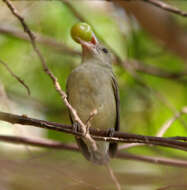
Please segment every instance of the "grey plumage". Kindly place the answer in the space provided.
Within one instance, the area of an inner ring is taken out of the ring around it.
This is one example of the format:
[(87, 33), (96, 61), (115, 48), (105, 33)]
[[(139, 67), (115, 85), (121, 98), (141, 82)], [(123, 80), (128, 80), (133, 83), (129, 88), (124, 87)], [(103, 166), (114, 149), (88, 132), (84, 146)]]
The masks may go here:
[[(100, 129), (105, 130), (113, 128), (117, 131), (119, 130), (119, 99), (118, 88), (116, 80), (114, 75), (112, 71), (112, 58), (110, 54), (107, 49), (97, 43), (98, 44), (87, 43), (89, 42), (82, 42), (83, 51), (82, 64), (72, 71), (67, 81), (67, 88), (68, 100), (71, 105), (75, 108), (81, 120), (85, 123), (88, 119), (91, 112), (96, 108), (98, 113), (97, 113), (91, 121), (90, 120), (91, 127)], [(98, 150), (94, 151), (89, 147), (86, 144), (85, 140), (76, 136), (76, 139), (81, 151), (86, 158), (87, 159), (97, 164), (104, 164), (108, 162), (110, 157), (114, 155), (117, 149), (117, 143), (111, 143), (98, 141), (96, 142)], [(70, 114), (71, 119), (74, 124), (74, 122)]]

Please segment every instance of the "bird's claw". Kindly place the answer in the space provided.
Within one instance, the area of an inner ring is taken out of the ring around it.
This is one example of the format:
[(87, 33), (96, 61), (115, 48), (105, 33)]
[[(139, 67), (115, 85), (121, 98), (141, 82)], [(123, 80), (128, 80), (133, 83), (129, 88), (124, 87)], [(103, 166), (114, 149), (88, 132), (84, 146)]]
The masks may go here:
[(114, 128), (109, 128), (107, 131), (107, 136), (109, 137), (113, 137), (115, 130)]
[(81, 128), (79, 123), (75, 122), (73, 124), (73, 131), (76, 133), (81, 131)]

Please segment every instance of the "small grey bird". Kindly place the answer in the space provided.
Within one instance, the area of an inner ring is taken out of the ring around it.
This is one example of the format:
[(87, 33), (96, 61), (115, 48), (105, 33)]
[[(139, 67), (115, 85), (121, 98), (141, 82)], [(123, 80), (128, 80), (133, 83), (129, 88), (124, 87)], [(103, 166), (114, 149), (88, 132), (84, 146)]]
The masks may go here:
[[(67, 90), (68, 100), (71, 105), (75, 108), (81, 120), (86, 123), (92, 111), (97, 109), (97, 113), (90, 122), (91, 127), (96, 129), (107, 130), (112, 133), (112, 129), (118, 132), (119, 128), (119, 99), (118, 86), (114, 75), (112, 69), (112, 63), (113, 61), (112, 56), (108, 50), (103, 46), (99, 44), (99, 43), (94, 36), (92, 41), (88, 42), (81, 40), (79, 41), (82, 46), (82, 64), (73, 70), (69, 76), (67, 82)], [(113, 157), (117, 149), (117, 144), (108, 142), (100, 141), (96, 141), (97, 151), (92, 150), (92, 149), (89, 145), (88, 147), (84, 138), (76, 137), (76, 140), (81, 151), (87, 160), (91, 161), (97, 164), (106, 164), (109, 160), (110, 157)], [(70, 113), (70, 118), (73, 124), (75, 125), (73, 118)]]

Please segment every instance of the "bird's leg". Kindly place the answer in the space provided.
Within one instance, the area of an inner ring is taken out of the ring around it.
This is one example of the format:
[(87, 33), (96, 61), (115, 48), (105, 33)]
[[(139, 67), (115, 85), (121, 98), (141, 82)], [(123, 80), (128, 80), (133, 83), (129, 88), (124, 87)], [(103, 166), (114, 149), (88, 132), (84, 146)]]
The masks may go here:
[(113, 137), (115, 130), (114, 128), (110, 128), (108, 129), (107, 130), (107, 136), (109, 137)]
[[(117, 152), (117, 143), (113, 142), (111, 142), (109, 146), (109, 150), (108, 150), (110, 157), (114, 157), (116, 152)], [(115, 130), (114, 128), (109, 128), (108, 131), (108, 137), (113, 137)]]
[(81, 127), (79, 123), (78, 122), (74, 122), (73, 125), (73, 130), (75, 133), (80, 132), (81, 132)]

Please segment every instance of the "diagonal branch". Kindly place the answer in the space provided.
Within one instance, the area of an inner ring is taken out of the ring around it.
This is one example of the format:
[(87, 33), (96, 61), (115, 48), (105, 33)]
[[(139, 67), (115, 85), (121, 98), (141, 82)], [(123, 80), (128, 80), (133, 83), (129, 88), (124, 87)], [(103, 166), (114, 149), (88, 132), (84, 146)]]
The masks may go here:
[(11, 75), (12, 76), (22, 85), (24, 86), (27, 91), (28, 95), (30, 95), (30, 89), (29, 88), (22, 79), (15, 74), (8, 66), (4, 61), (0, 60), (0, 62), (7, 70)]
[[(145, 64), (139, 61), (133, 60), (127, 60), (134, 68), (136, 71), (150, 75), (152, 75), (158, 77), (172, 79), (177, 79), (182, 82), (187, 82), (185, 80), (183, 81), (181, 78), (185, 76), (187, 76), (187, 72), (172, 72), (147, 64)], [(59, 42), (52, 38), (44, 35), (39, 34), (34, 32), (35, 40), (37, 42), (43, 45), (53, 48), (53, 50), (54, 50), (60, 53), (65, 53), (71, 55), (76, 55), (80, 56), (81, 54), (80, 52), (73, 49), (67, 46), (61, 42)], [(12, 27), (0, 26), (0, 33), (5, 34), (7, 34), (18, 38), (23, 40), (30, 41), (30, 40), (27, 35), (23, 32), (17, 29)]]
[[(171, 118), (164, 123), (159, 130), (156, 135), (158, 137), (162, 137), (165, 133), (171, 126), (176, 120), (184, 114), (187, 114), (187, 107), (183, 107), (180, 112), (178, 112)], [(126, 149), (139, 146), (143, 146), (145, 144), (134, 143), (130, 143), (132, 144), (125, 144), (120, 146), (119, 148), (120, 150), (124, 149), (122, 150)], [(176, 140), (187, 141), (187, 137), (171, 137), (170, 139)]]
[[(145, 2), (151, 4), (162, 9), (175, 14), (185, 17), (187, 16), (187, 12), (181, 10), (171, 5), (165, 3), (165, 2), (158, 0), (140, 0)], [(126, 1), (140, 1), (138, 0), (123, 0)]]
[(44, 72), (49, 76), (52, 81), (54, 86), (56, 90), (59, 94), (64, 103), (71, 113), (74, 118), (74, 121), (78, 123), (80, 126), (82, 130), (83, 136), (89, 143), (92, 146), (93, 150), (97, 150), (97, 147), (95, 142), (87, 131), (86, 128), (85, 124), (82, 122), (78, 115), (76, 111), (69, 103), (67, 99), (67, 95), (66, 94), (61, 88), (57, 78), (55, 76), (49, 69), (46, 63), (44, 58), (38, 48), (35, 42), (35, 37), (25, 22), (23, 17), (19, 14), (17, 10), (9, 0), (3, 0), (3, 1), (7, 6), (10, 10), (13, 15), (19, 20), (24, 29), (24, 30), (28, 35), (30, 39), (33, 49), (39, 58), (41, 63), (43, 67)]
[(149, 3), (155, 6), (165, 10), (169, 12), (173, 12), (172, 13), (186, 17), (187, 16), (187, 12), (185, 12), (177, 8), (165, 3), (165, 2), (158, 0), (141, 0), (147, 3)]
[[(42, 35), (38, 33), (34, 32), (32, 32), (35, 37), (35, 41), (41, 44), (52, 48), (56, 51), (61, 53), (65, 53), (71, 55), (76, 55), (80, 56), (81, 54), (80, 52), (73, 49), (68, 46), (67, 46), (61, 42), (56, 41), (55, 39), (48, 36)], [(6, 34), (23, 40), (30, 41), (30, 39), (27, 34), (26, 34), (18, 29), (14, 27), (6, 26), (2, 26), (1, 24), (0, 29), (0, 33), (2, 34)]]

